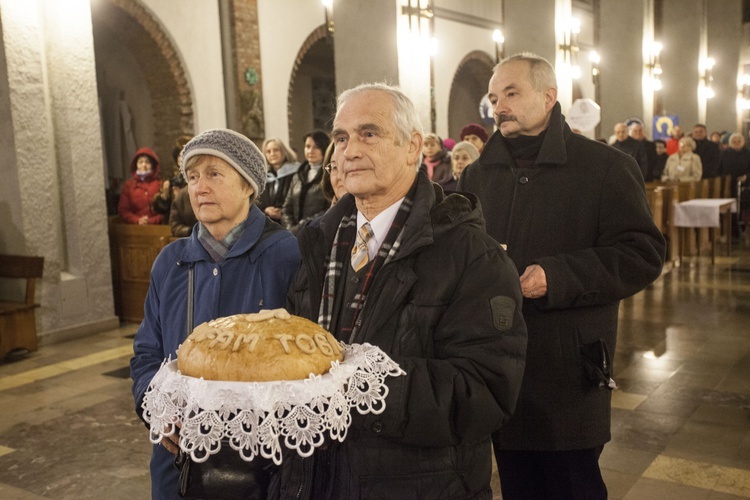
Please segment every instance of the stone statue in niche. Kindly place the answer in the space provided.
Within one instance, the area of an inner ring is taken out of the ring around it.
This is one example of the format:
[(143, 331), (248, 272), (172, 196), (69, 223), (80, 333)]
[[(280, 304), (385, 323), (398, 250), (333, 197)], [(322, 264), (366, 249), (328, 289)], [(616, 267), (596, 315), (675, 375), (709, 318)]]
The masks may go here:
[(241, 101), (242, 125), (243, 133), (248, 137), (252, 139), (264, 138), (264, 123), (262, 101), (260, 93), (255, 88), (241, 91)]

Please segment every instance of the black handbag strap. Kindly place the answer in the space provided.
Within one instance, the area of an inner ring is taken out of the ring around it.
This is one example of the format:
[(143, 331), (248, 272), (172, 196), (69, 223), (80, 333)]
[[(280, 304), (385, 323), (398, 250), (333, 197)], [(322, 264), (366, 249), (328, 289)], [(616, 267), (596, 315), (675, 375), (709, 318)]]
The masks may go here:
[(194, 313), (193, 311), (194, 307), (194, 266), (190, 265), (188, 269), (188, 278), (187, 301), (186, 335), (186, 337), (190, 335), (193, 329)]
[[(180, 496), (184, 497), (188, 489), (188, 484), (190, 473), (191, 461), (189, 456), (180, 447), (174, 461), (174, 465), (180, 471), (179, 478), (179, 492)], [(186, 324), (186, 338), (192, 333), (193, 325), (194, 291), (194, 265), (189, 265), (188, 270), (187, 303)]]

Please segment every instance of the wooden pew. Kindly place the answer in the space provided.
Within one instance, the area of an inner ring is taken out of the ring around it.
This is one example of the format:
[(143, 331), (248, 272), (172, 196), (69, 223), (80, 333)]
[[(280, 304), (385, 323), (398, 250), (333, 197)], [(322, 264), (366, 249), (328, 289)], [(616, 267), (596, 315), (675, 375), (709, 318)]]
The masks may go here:
[(171, 235), (169, 225), (140, 225), (124, 224), (118, 217), (111, 217), (109, 223), (110, 251), (116, 314), (124, 321), (139, 322), (143, 319), (143, 308), (150, 281), (150, 274), (153, 263), (162, 248), (169, 243)]
[(658, 186), (647, 186), (646, 190), (647, 198), (655, 224), (660, 231), (660, 232), (665, 233), (664, 208), (664, 191), (662, 187)]
[(711, 185), (710, 196), (707, 197), (718, 199), (722, 197), (722, 189), (723, 177), (716, 177), (711, 179)]
[(664, 221), (665, 229), (664, 233), (669, 243), (666, 259), (669, 262), (676, 262), (679, 257), (679, 229), (674, 226), (674, 204), (678, 198), (677, 186), (673, 184), (662, 185), (664, 210)]
[(647, 197), (654, 219), (656, 225), (665, 237), (668, 243), (668, 252), (666, 256), (666, 262), (674, 262), (678, 260), (679, 230), (673, 226), (674, 208), (673, 204), (678, 198), (678, 186), (673, 183), (668, 183), (656, 181), (646, 183)]
[(720, 198), (732, 198), (732, 175), (725, 175), (721, 177), (721, 194)]
[(37, 350), (38, 346), (35, 319), (35, 309), (41, 306), (34, 302), (35, 296), (35, 284), (37, 279), (41, 279), (43, 272), (44, 258), (13, 255), (0, 255), (0, 277), (11, 279), (25, 280), (25, 297), (23, 301), (13, 300), (0, 301), (0, 360), (4, 359), (8, 354), (14, 351), (28, 352)]

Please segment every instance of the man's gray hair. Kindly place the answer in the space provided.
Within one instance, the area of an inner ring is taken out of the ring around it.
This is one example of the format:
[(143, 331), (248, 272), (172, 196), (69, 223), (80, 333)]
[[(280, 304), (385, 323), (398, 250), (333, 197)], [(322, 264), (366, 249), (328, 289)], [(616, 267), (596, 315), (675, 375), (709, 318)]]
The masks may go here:
[(498, 70), (501, 66), (512, 62), (521, 61), (528, 63), (531, 83), (535, 91), (544, 92), (551, 88), (557, 89), (556, 73), (551, 63), (545, 58), (530, 52), (522, 52), (506, 58), (499, 62), (493, 69), (493, 73)]
[(396, 129), (396, 140), (397, 144), (402, 145), (410, 141), (413, 132), (417, 132), (424, 138), (424, 134), (421, 120), (412, 101), (402, 92), (400, 88), (383, 83), (365, 83), (341, 93), (337, 100), (337, 109), (341, 109), (344, 104), (352, 97), (370, 91), (384, 92), (391, 97), (394, 107), (393, 123)]

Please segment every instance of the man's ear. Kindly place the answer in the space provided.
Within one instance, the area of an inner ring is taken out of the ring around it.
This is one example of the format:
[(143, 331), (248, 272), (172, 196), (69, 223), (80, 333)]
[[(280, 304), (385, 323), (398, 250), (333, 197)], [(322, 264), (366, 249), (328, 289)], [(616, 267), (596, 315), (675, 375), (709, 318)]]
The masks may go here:
[(422, 135), (418, 132), (412, 132), (411, 137), (409, 142), (408, 159), (410, 165), (416, 165), (420, 156), (422, 152), (424, 139)]
[(551, 110), (557, 101), (557, 88), (549, 88), (545, 93), (545, 107), (547, 111)]

